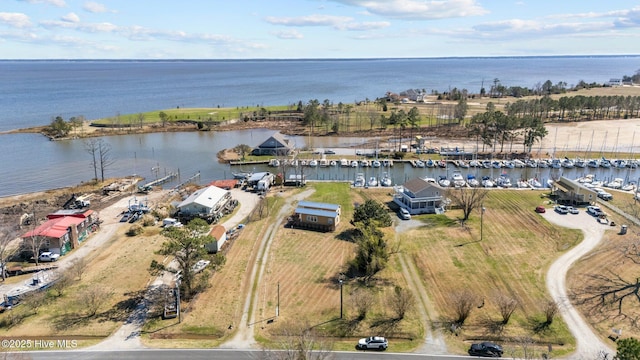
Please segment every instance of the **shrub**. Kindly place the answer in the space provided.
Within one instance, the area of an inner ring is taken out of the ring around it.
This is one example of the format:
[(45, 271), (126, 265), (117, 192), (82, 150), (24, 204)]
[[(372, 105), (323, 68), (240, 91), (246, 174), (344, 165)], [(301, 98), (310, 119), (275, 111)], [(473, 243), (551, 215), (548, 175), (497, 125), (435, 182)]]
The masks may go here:
[(143, 227), (141, 225), (135, 224), (137, 225), (130, 226), (132, 227), (128, 230), (126, 234), (131, 237), (139, 235), (143, 233), (144, 231)]

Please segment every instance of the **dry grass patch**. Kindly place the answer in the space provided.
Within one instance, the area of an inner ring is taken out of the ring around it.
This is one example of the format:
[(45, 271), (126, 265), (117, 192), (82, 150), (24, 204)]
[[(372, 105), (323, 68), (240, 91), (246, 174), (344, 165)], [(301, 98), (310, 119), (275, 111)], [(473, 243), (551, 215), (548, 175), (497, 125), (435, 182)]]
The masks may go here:
[(30, 313), (22, 322), (8, 329), (3, 327), (0, 334), (15, 336), (48, 336), (105, 337), (109, 335), (125, 321), (145, 290), (151, 278), (147, 270), (152, 259), (163, 260), (153, 253), (163, 241), (159, 235), (129, 237), (125, 236), (126, 227), (121, 227), (111, 241), (107, 242), (99, 252), (94, 252), (86, 258), (87, 264), (80, 280), (71, 270), (67, 273), (72, 277), (61, 292), (51, 289), (44, 294), (48, 300), (39, 306), (36, 315), (28, 302), (0, 316), (2, 322), (13, 313), (20, 312)]
[[(403, 249), (415, 261), (423, 276), (423, 280), (436, 307), (440, 325), (446, 331), (450, 330), (449, 324), (456, 318), (456, 311), (453, 305), (465, 290), (472, 295), (470, 315), (455, 335), (449, 339), (451, 349), (465, 352), (469, 345), (460, 340), (493, 339), (507, 342), (514, 341), (515, 337), (530, 336), (536, 340), (561, 345), (564, 351), (570, 350), (573, 340), (559, 317), (555, 319), (550, 328), (543, 331), (536, 331), (536, 326), (540, 325), (543, 306), (548, 296), (545, 285), (545, 274), (550, 263), (562, 253), (579, 242), (582, 238), (580, 231), (556, 228), (543, 220), (532, 210), (543, 201), (538, 192), (506, 191), (490, 191), (484, 203), (486, 210), (483, 220), (483, 241), (480, 241), (480, 217), (478, 213), (473, 214), (465, 228), (458, 225), (432, 227), (428, 226), (401, 234)], [(508, 324), (502, 324), (496, 299), (498, 295), (505, 295), (517, 301), (518, 306)], [(446, 217), (455, 217), (455, 212), (448, 212)], [(425, 216), (427, 221), (436, 216)], [(431, 223), (443, 223), (436, 220)]]

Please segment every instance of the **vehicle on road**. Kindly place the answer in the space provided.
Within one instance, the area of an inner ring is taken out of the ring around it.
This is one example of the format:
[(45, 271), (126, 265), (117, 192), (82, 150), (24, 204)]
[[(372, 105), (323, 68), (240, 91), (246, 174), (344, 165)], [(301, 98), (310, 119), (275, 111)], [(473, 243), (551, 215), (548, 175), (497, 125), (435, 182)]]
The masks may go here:
[(388, 342), (386, 338), (377, 336), (368, 337), (360, 339), (356, 347), (361, 350), (373, 349), (378, 350), (386, 350), (388, 346)]
[(334, 151), (330, 149), (326, 149), (324, 152), (324, 154), (336, 154), (335, 151)]
[(546, 211), (545, 207), (541, 205), (539, 206), (537, 206), (535, 210), (538, 213), (545, 213)]
[(579, 214), (579, 210), (576, 208), (572, 206), (567, 206), (567, 209), (570, 214)]
[(568, 212), (569, 212), (567, 207), (563, 205), (558, 205), (554, 207), (554, 209), (557, 213), (562, 214), (568, 214)]
[(400, 208), (398, 215), (401, 219), (405, 220), (409, 220), (411, 219), (411, 215), (408, 210), (404, 208)]
[(472, 344), (468, 351), (469, 355), (473, 356), (494, 357), (501, 357), (503, 354), (503, 348), (499, 345), (489, 342), (481, 342), (483, 343)]
[(58, 260), (61, 254), (53, 253), (51, 251), (47, 251), (40, 254), (38, 258), (39, 262), (54, 262)]

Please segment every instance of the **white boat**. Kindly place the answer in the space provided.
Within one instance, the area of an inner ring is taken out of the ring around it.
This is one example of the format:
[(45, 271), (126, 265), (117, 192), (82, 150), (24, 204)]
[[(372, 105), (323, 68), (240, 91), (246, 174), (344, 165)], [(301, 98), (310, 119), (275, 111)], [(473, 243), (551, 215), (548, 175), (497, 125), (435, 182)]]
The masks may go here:
[(416, 160), (415, 163), (416, 167), (420, 168), (424, 168), (425, 167), (425, 163), (421, 160)]
[(600, 166), (605, 168), (609, 168), (613, 165), (611, 165), (611, 161), (603, 157), (602, 158), (600, 162)]
[(449, 187), (451, 184), (450, 180), (443, 176), (440, 176), (438, 180), (438, 184), (443, 187)]
[(371, 187), (376, 187), (378, 186), (378, 182), (376, 177), (370, 177), (368, 182), (367, 183), (368, 186)]
[(192, 267), (193, 274), (194, 273), (198, 273), (204, 270), (204, 268), (210, 264), (210, 261), (208, 260), (198, 260)]
[(562, 167), (567, 168), (574, 168), (574, 161), (570, 159), (565, 157), (566, 158), (562, 160), (561, 165)]
[(631, 182), (630, 182), (621, 187), (620, 189), (624, 191), (634, 191), (636, 188), (635, 184)]
[(382, 165), (385, 167), (389, 167), (393, 166), (393, 161), (391, 160), (386, 159), (382, 161)]
[(625, 168), (627, 164), (626, 160), (620, 159), (616, 159), (618, 160), (614, 160), (613, 165), (617, 168)]
[(537, 166), (540, 168), (548, 168), (549, 166), (549, 162), (547, 160), (543, 159), (539, 159), (537, 162)]
[(512, 185), (511, 180), (505, 175), (507, 174), (501, 174), (496, 180), (496, 185), (499, 187), (506, 188), (510, 188)]
[(526, 162), (526, 166), (530, 168), (537, 168), (538, 166), (538, 162), (534, 159), (528, 159)]
[(328, 167), (330, 163), (328, 159), (321, 159), (319, 162), (319, 166), (322, 167)]
[(574, 166), (578, 168), (585, 168), (586, 166), (586, 161), (580, 158), (577, 158), (574, 162)]
[(528, 179), (527, 181), (530, 186), (534, 188), (542, 188), (542, 184), (540, 182), (537, 178), (530, 178), (532, 179)]
[(270, 159), (268, 165), (272, 167), (279, 167), (280, 165), (280, 161), (277, 159)]
[(481, 163), (479, 161), (475, 160), (472, 160), (469, 162), (469, 166), (472, 167), (481, 167)]
[(517, 188), (522, 188), (520, 189), (527, 188), (531, 188), (530, 184), (526, 181), (522, 179), (519, 179), (516, 184)]
[(240, 171), (242, 172), (233, 172), (232, 174), (235, 179), (246, 179), (250, 177), (254, 174), (251, 172), (246, 172)]
[(318, 161), (314, 159), (313, 159), (308, 162), (308, 166), (312, 167), (316, 167), (318, 165)]
[(437, 182), (435, 178), (429, 177), (421, 177), (421, 179), (429, 183), (437, 184)]
[(487, 160), (485, 160), (481, 162), (483, 168), (491, 168), (492, 164), (491, 165), (491, 161)]
[(374, 160), (371, 162), (371, 166), (375, 168), (379, 168), (381, 165), (380, 161), (376, 160)]
[(474, 175), (470, 174), (468, 174), (467, 177), (467, 184), (472, 187), (477, 187), (481, 184), (479, 182)]
[(357, 173), (353, 184), (354, 187), (364, 187), (366, 183), (366, 180), (363, 173)]
[(466, 186), (466, 182), (460, 172), (454, 172), (452, 176), (452, 180), (454, 187), (462, 187)]
[(370, 162), (367, 160), (360, 160), (359, 165), (362, 167), (368, 167), (370, 166)]
[(334, 167), (337, 166), (337, 162), (335, 160), (331, 160), (330, 162), (330, 166)]
[(624, 183), (624, 179), (620, 178), (614, 178), (614, 179), (606, 184), (607, 187), (614, 189), (621, 189)]
[(600, 162), (596, 159), (592, 159), (587, 162), (587, 166), (591, 168), (598, 168), (600, 166)]
[(358, 161), (353, 160), (354, 161), (351, 161), (350, 165), (353, 169), (354, 168), (358, 167)]
[(526, 165), (526, 163), (518, 159), (514, 159), (513, 162), (516, 168), (524, 168)]
[(385, 187), (389, 187), (392, 186), (392, 181), (388, 174), (386, 172), (381, 179), (380, 181), (380, 185)]
[(487, 176), (483, 176), (481, 183), (483, 187), (490, 188), (495, 186), (495, 183)]
[(346, 159), (341, 159), (340, 162), (340, 166), (342, 167), (346, 167), (350, 166), (350, 162)]
[(550, 167), (556, 169), (558, 169), (562, 167), (562, 164), (560, 160), (558, 159), (552, 159), (550, 163)]
[(491, 166), (494, 168), (501, 168), (503, 165), (504, 164), (500, 161), (495, 160), (497, 161), (491, 161)]

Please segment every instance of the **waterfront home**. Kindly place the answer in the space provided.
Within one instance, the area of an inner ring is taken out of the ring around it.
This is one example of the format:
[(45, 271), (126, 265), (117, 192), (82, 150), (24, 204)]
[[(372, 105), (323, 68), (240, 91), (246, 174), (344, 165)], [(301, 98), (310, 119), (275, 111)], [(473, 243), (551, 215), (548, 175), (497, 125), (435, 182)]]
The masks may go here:
[(22, 240), (21, 246), (24, 251), (32, 251), (34, 243), (41, 251), (50, 251), (57, 254), (64, 255), (72, 249), (78, 247), (80, 243), (91, 233), (97, 229), (99, 221), (96, 214), (93, 210), (60, 210), (47, 216), (48, 220), (37, 227), (21, 236)]
[(595, 202), (597, 198), (597, 193), (593, 190), (576, 181), (563, 177), (561, 177), (552, 183), (552, 194), (557, 197), (557, 202), (561, 204), (572, 205), (586, 205)]
[(231, 199), (231, 195), (230, 191), (219, 188), (215, 186), (209, 186), (198, 190), (193, 193), (184, 200), (177, 206), (179, 215), (186, 218), (201, 217), (206, 218), (210, 216), (214, 216), (221, 215), (223, 209)]
[(401, 187), (397, 188), (393, 198), (393, 201), (402, 208), (405, 208), (412, 215), (428, 213), (435, 213), (443, 211), (443, 197), (445, 190), (438, 185), (420, 178), (416, 178), (408, 181)]
[(294, 149), (294, 147), (290, 140), (285, 138), (283, 134), (276, 132), (257, 147), (253, 149), (252, 154), (255, 155), (273, 155), (280, 156), (289, 155)]

